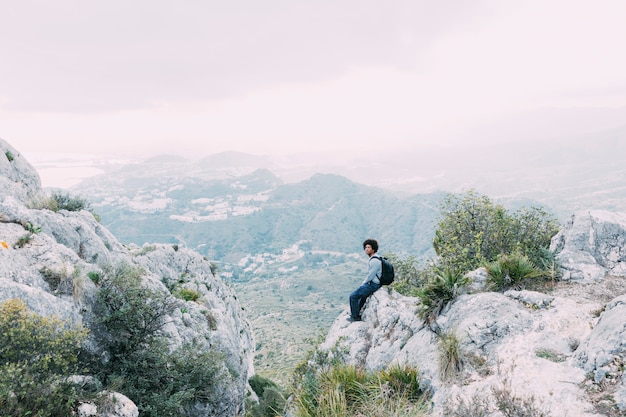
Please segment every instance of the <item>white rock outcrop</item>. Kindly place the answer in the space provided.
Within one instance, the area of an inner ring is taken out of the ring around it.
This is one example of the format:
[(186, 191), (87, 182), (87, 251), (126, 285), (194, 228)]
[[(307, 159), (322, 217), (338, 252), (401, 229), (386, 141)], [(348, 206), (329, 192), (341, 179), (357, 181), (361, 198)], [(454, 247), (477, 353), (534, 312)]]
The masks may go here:
[(564, 270), (563, 280), (572, 280), (582, 282), (588, 282), (600, 280), (607, 274), (622, 276), (626, 276), (626, 213), (619, 213), (600, 210), (590, 210), (575, 213), (557, 235), (553, 237), (550, 249), (558, 254), (558, 258)]
[[(224, 354), (223, 370), (229, 377), (216, 382), (216, 396), (207, 402), (197, 402), (187, 414), (191, 416), (234, 416), (243, 412), (248, 378), (254, 373), (253, 364), (254, 343), (251, 328), (233, 291), (217, 276), (210, 261), (193, 251), (168, 245), (146, 245), (142, 248), (128, 248), (123, 245), (87, 211), (74, 212), (32, 208), (35, 201), (45, 194), (41, 187), (38, 174), (19, 153), (7, 143), (0, 139), (0, 224), (0, 302), (16, 298), (23, 300), (29, 308), (40, 315), (55, 316), (75, 324), (82, 324), (90, 328), (94, 322), (94, 303), (97, 286), (87, 275), (91, 273), (101, 274), (105, 268), (125, 263), (144, 270), (142, 284), (171, 298), (177, 308), (163, 321), (167, 323), (162, 330), (172, 348), (193, 341), (199, 349), (216, 349)], [(93, 404), (83, 404), (80, 411), (81, 415), (109, 416), (137, 416), (137, 410), (131, 400), (118, 393), (109, 393), (116, 398), (121, 409), (99, 413)], [(175, 287), (191, 289), (201, 295), (197, 301), (185, 301), (172, 295), (170, 290)], [(101, 348), (91, 336), (87, 348), (93, 352), (100, 352)], [(62, 280), (53, 282), (46, 276), (50, 271)]]
[[(532, 291), (480, 292), (481, 285), (469, 285), (473, 293), (463, 294), (446, 306), (433, 323), (426, 325), (416, 314), (420, 299), (400, 295), (388, 287), (383, 288), (370, 297), (363, 312), (364, 322), (348, 322), (348, 309), (336, 319), (320, 349), (333, 352), (345, 352), (344, 362), (371, 370), (383, 369), (395, 364), (412, 366), (418, 368), (423, 389), (432, 395), (432, 416), (446, 416), (446, 407), (460, 401), (467, 404), (477, 397), (493, 405), (483, 409), (483, 415), (497, 417), (503, 416), (495, 406), (494, 392), (502, 388), (519, 399), (529, 401), (549, 416), (589, 417), (606, 415), (606, 409), (626, 415), (626, 279), (624, 272), (626, 229), (626, 215), (599, 211), (577, 213), (553, 240), (552, 246), (563, 263), (566, 280), (559, 282), (548, 294)], [(463, 369), (452, 381), (442, 377), (440, 351), (442, 335), (456, 335), (462, 353)], [(484, 281), (484, 271), (478, 270), (470, 275)]]

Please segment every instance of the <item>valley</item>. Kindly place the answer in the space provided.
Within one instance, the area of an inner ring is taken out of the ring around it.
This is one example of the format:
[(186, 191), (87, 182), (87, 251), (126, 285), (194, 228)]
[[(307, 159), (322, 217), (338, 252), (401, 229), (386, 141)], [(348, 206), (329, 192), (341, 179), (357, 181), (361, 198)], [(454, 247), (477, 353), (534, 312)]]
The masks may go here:
[(348, 294), (363, 277), (365, 262), (360, 245), (364, 238), (375, 237), (381, 244), (381, 253), (392, 252), (401, 257), (414, 256), (422, 263), (434, 257), (432, 242), (439, 215), (439, 205), (447, 192), (462, 192), (472, 188), (509, 208), (541, 205), (565, 222), (574, 211), (590, 209), (626, 211), (626, 141), (624, 129), (597, 136), (591, 144), (588, 137), (572, 138), (532, 148), (518, 144), (492, 149), (488, 152), (436, 149), (418, 154), (390, 155), (374, 164), (364, 161), (321, 169), (325, 174), (314, 173), (314, 167), (293, 160), (288, 167), (278, 164), (270, 158), (230, 152), (196, 160), (165, 155), (139, 163), (122, 165), (101, 175), (84, 180), (69, 192), (87, 197), (103, 223), (122, 243), (140, 245), (156, 242), (189, 247), (216, 263), (221, 278), (235, 289), (254, 329), (256, 341), (255, 368), (260, 374), (287, 385), (293, 369), (311, 347), (319, 334), (325, 331), (346, 307)]

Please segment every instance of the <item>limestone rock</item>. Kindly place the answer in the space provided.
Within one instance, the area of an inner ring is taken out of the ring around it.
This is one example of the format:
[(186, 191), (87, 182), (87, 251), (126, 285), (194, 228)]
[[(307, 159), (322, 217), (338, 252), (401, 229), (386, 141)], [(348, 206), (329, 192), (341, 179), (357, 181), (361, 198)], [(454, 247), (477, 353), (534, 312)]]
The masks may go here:
[[(232, 290), (223, 283), (209, 260), (186, 248), (176, 249), (170, 245), (150, 245), (132, 250), (123, 245), (87, 211), (76, 212), (29, 208), (30, 198), (43, 194), (37, 173), (19, 153), (4, 141), (0, 140), (0, 146), (5, 154), (0, 157), (0, 302), (15, 298), (22, 299), (32, 311), (45, 316), (56, 316), (63, 320), (89, 327), (92, 335), (97, 333), (94, 305), (97, 286), (88, 274), (102, 274), (106, 268), (124, 264), (143, 269), (142, 285), (162, 293), (178, 306), (164, 321), (168, 324), (161, 330), (172, 348), (193, 341), (201, 348), (216, 349), (224, 354), (225, 359), (221, 365), (227, 378), (216, 382), (215, 398), (194, 404), (189, 412), (189, 416), (234, 416), (243, 411), (248, 379), (254, 372), (252, 361), (254, 345), (251, 328)], [(79, 413), (83, 415), (130, 417), (138, 414), (136, 404), (119, 393), (107, 393), (116, 407), (105, 410), (94, 409), (92, 404), (83, 404)], [(181, 288), (197, 291), (199, 298), (195, 301), (186, 301), (175, 293)], [(86, 348), (93, 353), (102, 354), (103, 347), (97, 345), (96, 337), (89, 337)]]
[(3, 155), (0, 155), (0, 194), (5, 196), (10, 195), (25, 203), (28, 199), (37, 195), (41, 192), (41, 182), (39, 176), (35, 170), (20, 153), (4, 140), (0, 138), (0, 151)]
[(581, 211), (574, 214), (558, 234), (553, 237), (550, 249), (556, 253), (565, 272), (563, 278), (583, 282), (595, 281), (603, 278), (607, 274), (622, 276), (626, 276), (626, 213), (616, 213), (600, 210), (593, 210), (589, 211)]
[[(550, 295), (529, 291), (508, 291), (504, 293), (463, 294), (444, 309), (433, 326), (426, 326), (415, 315), (418, 299), (400, 295), (388, 289), (382, 289), (369, 298), (363, 313), (364, 322), (347, 322), (347, 310), (335, 321), (320, 349), (345, 353), (345, 362), (373, 370), (385, 368), (395, 364), (407, 364), (418, 368), (423, 389), (432, 393), (433, 416), (443, 416), (445, 407), (457, 398), (490, 397), (494, 389), (505, 387), (520, 398), (533, 399), (538, 406), (550, 411), (552, 415), (566, 415), (572, 417), (601, 416), (594, 408), (594, 402), (586, 387), (600, 386), (603, 378), (611, 378), (615, 385), (609, 393), (624, 412), (624, 382), (620, 380), (620, 365), (625, 361), (626, 296), (619, 297), (608, 304), (599, 321), (596, 316), (599, 303), (559, 295), (558, 291)], [(452, 334), (458, 339), (464, 362), (463, 371), (453, 380), (444, 379), (439, 368), (441, 336)], [(589, 380), (588, 375), (594, 372), (602, 377), (598, 380)]]
[(111, 393), (104, 393), (103, 396), (106, 397), (105, 405), (99, 407), (92, 403), (85, 403), (80, 405), (78, 409), (78, 417), (139, 417), (139, 411), (136, 405), (128, 398), (122, 394), (113, 392)]

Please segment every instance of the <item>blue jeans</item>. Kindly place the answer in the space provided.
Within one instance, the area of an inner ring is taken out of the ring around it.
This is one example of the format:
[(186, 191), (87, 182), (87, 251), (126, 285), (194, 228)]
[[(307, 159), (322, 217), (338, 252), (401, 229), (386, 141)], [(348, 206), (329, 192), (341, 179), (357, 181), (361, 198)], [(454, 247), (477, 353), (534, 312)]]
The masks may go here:
[(371, 281), (362, 285), (350, 294), (349, 299), (350, 302), (351, 318), (356, 319), (360, 317), (360, 312), (364, 305), (368, 297), (380, 288), (382, 284), (377, 284)]

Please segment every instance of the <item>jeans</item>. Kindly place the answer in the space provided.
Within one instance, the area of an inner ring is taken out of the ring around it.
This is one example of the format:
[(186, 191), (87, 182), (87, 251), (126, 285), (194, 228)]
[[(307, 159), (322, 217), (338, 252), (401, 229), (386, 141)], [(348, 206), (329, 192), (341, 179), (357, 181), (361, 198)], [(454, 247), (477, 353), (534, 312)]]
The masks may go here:
[(350, 302), (351, 318), (356, 319), (360, 317), (360, 312), (364, 305), (368, 297), (380, 288), (382, 284), (377, 284), (371, 281), (362, 285), (350, 294), (349, 299)]

